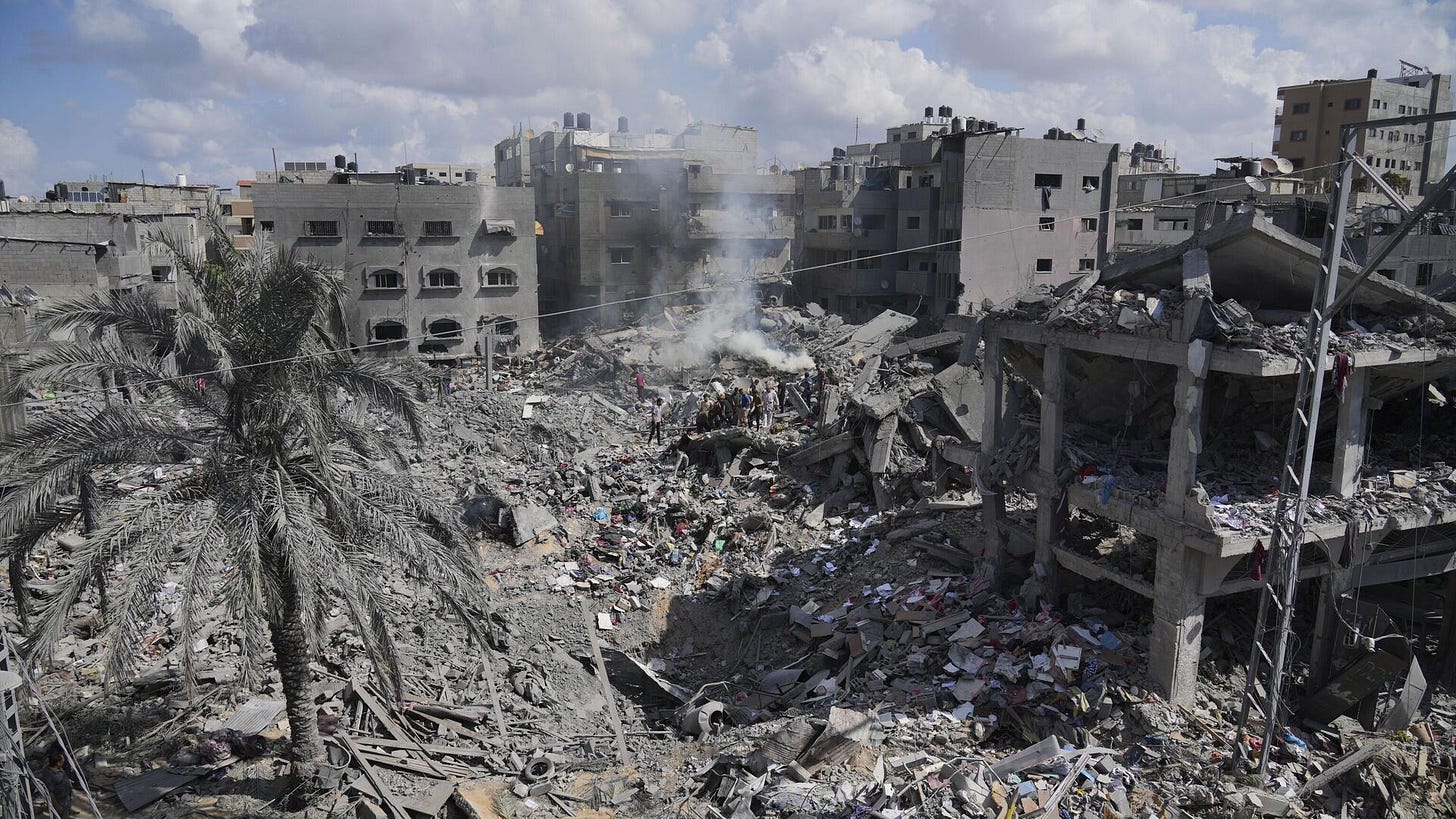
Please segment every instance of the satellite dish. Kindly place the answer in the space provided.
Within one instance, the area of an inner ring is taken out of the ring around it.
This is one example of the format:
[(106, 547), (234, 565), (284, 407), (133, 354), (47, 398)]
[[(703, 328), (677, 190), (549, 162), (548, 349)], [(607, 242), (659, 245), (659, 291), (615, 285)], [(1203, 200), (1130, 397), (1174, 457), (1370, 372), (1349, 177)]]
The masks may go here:
[(1268, 193), (1268, 186), (1267, 182), (1260, 178), (1255, 176), (1245, 176), (1244, 181), (1255, 193)]
[(1294, 170), (1293, 162), (1289, 159), (1280, 157), (1276, 159), (1277, 169), (1280, 174), (1287, 174)]
[(1271, 175), (1280, 173), (1277, 160), (1271, 157), (1267, 157), (1260, 160), (1260, 167), (1263, 173)]

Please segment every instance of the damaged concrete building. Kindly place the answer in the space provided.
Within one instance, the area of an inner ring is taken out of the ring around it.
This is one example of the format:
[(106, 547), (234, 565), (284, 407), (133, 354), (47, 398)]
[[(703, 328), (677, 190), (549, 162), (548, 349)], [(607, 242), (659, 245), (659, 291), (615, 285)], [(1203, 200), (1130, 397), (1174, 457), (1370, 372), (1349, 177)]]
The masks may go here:
[[(1176, 704), (1194, 699), (1208, 600), (1259, 589), (1277, 496), (1306, 314), (1319, 267), (1318, 248), (1276, 227), (1260, 213), (1229, 213), (1180, 244), (1129, 256), (1105, 270), (1062, 287), (1031, 291), (1000, 305), (981, 323), (986, 363), (980, 474), (988, 492), (984, 513), (988, 557), (1004, 568), (1011, 554), (1026, 555), (1029, 596), (1055, 598), (1059, 571), (1118, 585), (1152, 602), (1150, 676)], [(1354, 643), (1345, 627), (1368, 621), (1366, 607), (1375, 602), (1400, 619), (1417, 620), (1430, 605), (1443, 605), (1450, 624), (1456, 589), (1431, 587), (1433, 577), (1455, 577), (1456, 451), (1448, 449), (1450, 414), (1439, 382), (1456, 372), (1456, 309), (1379, 276), (1360, 284), (1352, 308), (1339, 318), (1326, 367), (1333, 372), (1320, 443), (1325, 481), (1314, 488), (1300, 578), (1320, 582), (1315, 632), (1305, 640), (1312, 653), (1311, 688), (1346, 673), (1346, 694), (1370, 680), (1370, 662), (1402, 663)], [(1008, 516), (1007, 493), (1034, 496), (1035, 515), (1023, 521)], [(1346, 262), (1339, 276), (1347, 288), (1359, 268)], [(1409, 584), (1385, 598), (1379, 586)], [(1449, 628), (1443, 653), (1456, 650)]]
[(526, 130), (496, 144), (496, 174), (500, 186), (529, 188), (543, 232), (539, 242), (543, 313), (602, 305), (573, 319), (613, 324), (637, 314), (642, 304), (619, 302), (706, 285), (736, 286), (746, 279), (760, 280), (789, 270), (794, 221), (793, 206), (794, 180), (774, 167), (758, 168), (758, 133), (753, 127), (693, 123), (678, 134), (630, 132), (626, 117), (619, 118), (615, 132), (592, 131), (590, 114), (567, 114), (559, 126), (541, 134)]
[(886, 141), (837, 149), (830, 162), (798, 172), (803, 213), (797, 255), (804, 272), (794, 282), (800, 299), (820, 302), (851, 319), (864, 321), (886, 307), (937, 318), (954, 313), (973, 313), (1038, 283), (1059, 283), (1103, 265), (1110, 249), (1111, 219), (1117, 188), (1119, 147), (1097, 142), (1082, 120), (1074, 130), (1050, 129), (1040, 138), (1028, 138), (995, 122), (953, 116), (952, 107), (927, 108), (925, 120), (888, 129)]
[(239, 201), (230, 202), (234, 219), (250, 218), (254, 229), (269, 234), (280, 247), (341, 268), (348, 284), (351, 335), (367, 355), (408, 356), (434, 361), (452, 361), (485, 355), (490, 335), (502, 350), (533, 349), (538, 345), (536, 251), (533, 208), (530, 192), (479, 184), (472, 170), (457, 183), (419, 175), (414, 167), (392, 172), (362, 173), (348, 169), (341, 155), (332, 169), (321, 163), (289, 163), (281, 174), (259, 171), (245, 209), (252, 217), (239, 216)]

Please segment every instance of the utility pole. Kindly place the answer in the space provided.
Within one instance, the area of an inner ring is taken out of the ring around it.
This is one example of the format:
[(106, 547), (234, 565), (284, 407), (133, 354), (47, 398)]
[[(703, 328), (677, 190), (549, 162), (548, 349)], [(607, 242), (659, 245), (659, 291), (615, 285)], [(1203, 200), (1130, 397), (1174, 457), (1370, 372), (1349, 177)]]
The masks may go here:
[[(1297, 361), (1298, 384), (1281, 478), (1280, 493), (1273, 520), (1267, 577), (1262, 593), (1235, 739), (1235, 760), (1246, 761), (1249, 711), (1257, 708), (1265, 722), (1256, 770), (1261, 779), (1266, 777), (1273, 743), (1286, 722), (1283, 688), (1289, 662), (1289, 636), (1293, 619), (1308, 504), (1308, 486), (1314, 457), (1332, 318), (1352, 300), (1355, 291), (1456, 181), (1456, 166), (1451, 169), (1415, 210), (1410, 207), (1356, 151), (1360, 132), (1367, 128), (1417, 124), (1456, 119), (1456, 111), (1353, 123), (1341, 126), (1341, 155), (1332, 172), (1332, 189), (1319, 273), (1306, 326), (1306, 343)], [(1368, 257), (1359, 273), (1342, 295), (1337, 293), (1341, 268), (1344, 227), (1354, 169), (1359, 168), (1406, 215), (1398, 229)]]
[(4, 638), (0, 651), (0, 712), (0, 764), (0, 819), (30, 819), (33, 815), (23, 739), (20, 722), (18, 692), (24, 680), (16, 666), (22, 661), (11, 652), (9, 640)]

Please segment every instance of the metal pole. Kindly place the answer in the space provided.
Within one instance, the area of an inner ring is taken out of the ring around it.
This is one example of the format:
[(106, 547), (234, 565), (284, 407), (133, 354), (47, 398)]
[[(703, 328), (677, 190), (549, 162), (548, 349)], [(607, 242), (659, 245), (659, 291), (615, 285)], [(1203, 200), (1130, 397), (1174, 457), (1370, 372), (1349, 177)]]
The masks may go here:
[(18, 660), (10, 651), (8, 638), (0, 650), (0, 710), (4, 710), (0, 717), (0, 816), (4, 819), (21, 819), (30, 817), (31, 793), (28, 785), (24, 746), (20, 723), (17, 692), (24, 679), (14, 667)]
[(494, 365), (493, 361), (495, 352), (495, 339), (494, 324), (485, 335), (485, 362), (486, 384), (487, 389), (493, 389), (493, 385)]
[[(1333, 188), (1321, 257), (1321, 272), (1306, 326), (1307, 337), (1300, 363), (1299, 386), (1291, 419), (1279, 497), (1274, 516), (1270, 552), (1270, 574), (1261, 602), (1242, 706), (1236, 733), (1236, 758), (1243, 758), (1248, 713), (1265, 659), (1269, 666), (1263, 701), (1265, 724), (1257, 771), (1261, 779), (1266, 776), (1273, 741), (1281, 726), (1282, 690), (1288, 659), (1288, 639), (1293, 617), (1313, 460), (1317, 435), (1329, 336), (1342, 256), (1344, 221), (1352, 178), (1352, 157), (1358, 129), (1342, 129), (1341, 157), (1333, 174)], [(1265, 652), (1264, 642), (1271, 635), (1266, 626), (1271, 604), (1277, 608), (1278, 624), (1274, 631), (1277, 640), (1271, 657)]]

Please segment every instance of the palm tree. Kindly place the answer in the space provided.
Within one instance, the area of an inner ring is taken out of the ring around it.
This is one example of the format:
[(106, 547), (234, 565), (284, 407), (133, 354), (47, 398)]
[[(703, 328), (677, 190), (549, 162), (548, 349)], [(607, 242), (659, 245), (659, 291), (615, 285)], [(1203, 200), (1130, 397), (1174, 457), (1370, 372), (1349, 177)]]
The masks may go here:
[[(245, 661), (262, 655), (266, 635), (282, 682), (291, 729), (290, 756), (304, 772), (322, 755), (311, 663), (324, 636), (327, 609), (339, 604), (352, 616), (381, 684), (399, 693), (400, 674), (389, 626), (391, 607), (378, 579), (393, 569), (427, 581), (469, 628), (484, 609), (480, 559), (454, 508), (424, 495), (410, 481), (397, 435), (380, 431), (379, 411), (394, 417), (417, 443), (423, 432), (412, 367), (356, 358), (346, 349), (340, 277), (323, 266), (281, 253), (265, 242), (246, 254), (232, 249), (214, 216), (211, 264), (168, 236), (159, 237), (189, 281), (174, 312), (143, 295), (112, 292), (55, 304), (38, 315), (39, 332), (74, 331), (81, 340), (61, 345), (15, 367), (14, 394), (39, 384), (96, 383), (103, 375), (146, 394), (136, 402), (68, 406), (45, 414), (0, 448), (0, 534), (10, 555), (76, 523), (89, 505), (96, 525), (37, 614), (29, 645), (47, 658), (88, 582), (106, 567), (124, 561), (128, 575), (111, 589), (102, 660), (108, 678), (134, 670), (140, 640), (157, 615), (155, 595), (173, 565), (180, 596), (177, 639), (185, 672), (191, 675), (191, 646), (204, 608), (220, 599), (238, 627)], [(170, 479), (144, 491), (123, 491), (104, 478), (121, 470), (167, 466)], [(207, 383), (181, 372), (187, 362), (205, 361)], [(84, 503), (66, 492), (76, 485), (89, 486)]]

